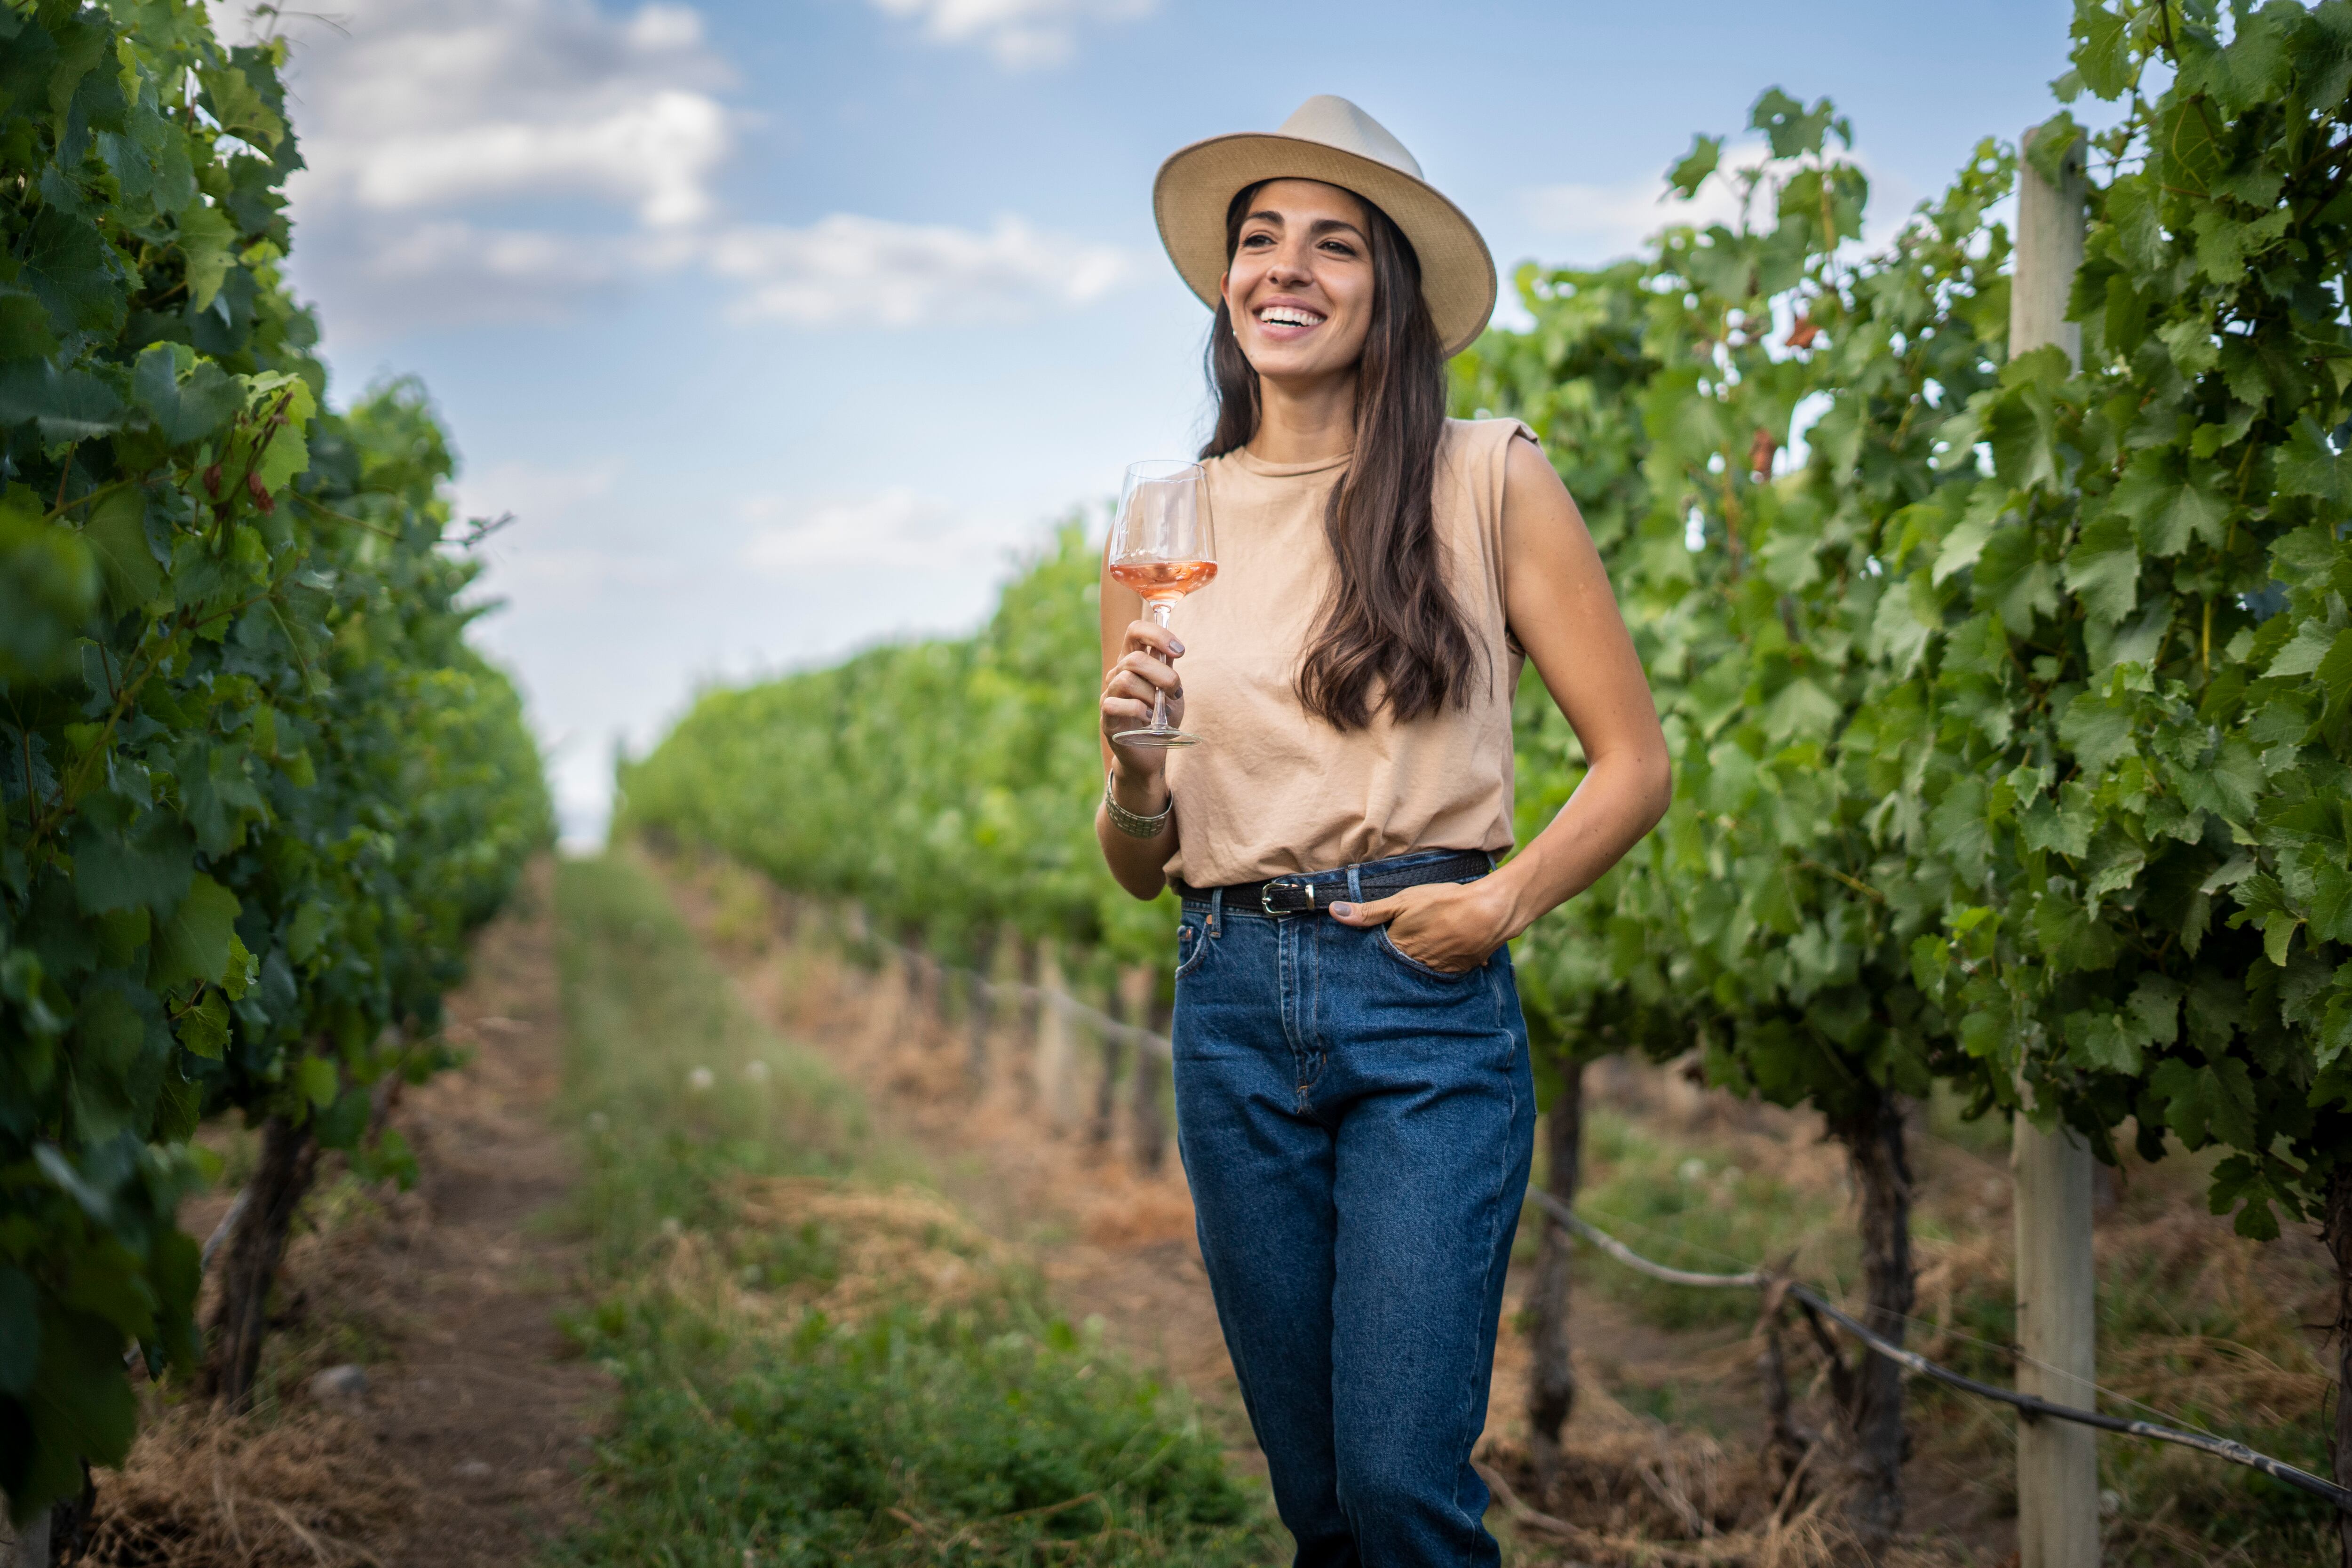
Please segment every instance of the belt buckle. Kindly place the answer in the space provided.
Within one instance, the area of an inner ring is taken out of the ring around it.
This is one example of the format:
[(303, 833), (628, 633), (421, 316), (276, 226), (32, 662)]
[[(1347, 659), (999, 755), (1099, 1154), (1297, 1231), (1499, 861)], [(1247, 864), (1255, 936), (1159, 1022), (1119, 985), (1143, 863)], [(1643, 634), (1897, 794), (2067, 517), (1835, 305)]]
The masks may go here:
[(1296, 888), (1305, 891), (1307, 900), (1307, 912), (1315, 908), (1314, 888), (1311, 883), (1293, 882), (1289, 878), (1267, 879), (1261, 887), (1260, 903), (1263, 912), (1272, 918), (1292, 913), (1307, 911), (1280, 910), (1274, 908), (1272, 900), (1277, 888)]

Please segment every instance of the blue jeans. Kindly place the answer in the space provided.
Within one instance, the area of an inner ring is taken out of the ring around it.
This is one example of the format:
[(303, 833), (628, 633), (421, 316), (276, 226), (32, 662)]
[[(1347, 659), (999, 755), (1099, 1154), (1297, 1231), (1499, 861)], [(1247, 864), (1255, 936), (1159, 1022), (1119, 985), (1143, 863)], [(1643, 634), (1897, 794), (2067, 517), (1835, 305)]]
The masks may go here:
[[(1507, 949), (1466, 974), (1444, 974), (1402, 954), (1381, 928), (1354, 929), (1319, 913), (1270, 916), (1216, 900), (1184, 903), (1172, 1036), (1180, 1149), (1196, 1205), (1199, 1241), (1240, 1385), (1300, 1568), (1497, 1563), (1498, 1548), (1481, 1522), (1490, 1496), (1470, 1462), (1483, 1427), (1505, 1276), (1530, 1165), (1535, 1110), (1528, 1041)], [(1354, 894), (1344, 870), (1318, 874), (1318, 905)]]

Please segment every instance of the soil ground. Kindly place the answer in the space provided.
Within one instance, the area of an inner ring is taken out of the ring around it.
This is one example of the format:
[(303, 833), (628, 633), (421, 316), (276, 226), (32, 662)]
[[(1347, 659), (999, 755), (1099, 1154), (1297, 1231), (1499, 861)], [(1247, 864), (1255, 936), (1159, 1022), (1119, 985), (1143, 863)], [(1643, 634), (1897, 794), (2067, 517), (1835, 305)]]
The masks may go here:
[[(580, 1253), (558, 1220), (574, 1165), (552, 1117), (563, 1055), (549, 867), (479, 939), (472, 980), (449, 1001), (449, 1039), (473, 1053), (467, 1065), (410, 1090), (394, 1116), (422, 1171), (415, 1189), (398, 1195), (329, 1173), (289, 1258), (261, 1410), (238, 1424), (159, 1404), (126, 1471), (101, 1476), (98, 1562), (215, 1568), (356, 1563), (432, 1568), (526, 1563), (585, 1507), (580, 1472), (611, 1396), (604, 1373), (571, 1353), (558, 1320), (580, 1305)], [(929, 977), (893, 958), (877, 975), (854, 968), (814, 925), (793, 941), (792, 907), (740, 871), (661, 867), (676, 902), (757, 1018), (824, 1058), (865, 1093), (880, 1132), (925, 1163), (942, 1192), (1047, 1277), (1059, 1307), (1189, 1394), (1242, 1468), (1261, 1473), (1192, 1237), (1191, 1205), (1171, 1148), (1160, 1172), (1138, 1171), (1122, 1090), (1108, 1139), (1093, 1137), (1098, 1058), (1076, 1049), (1071, 1080), (1045, 1081), (1034, 1012), (1002, 1009), (979, 1036)], [(1804, 1508), (1781, 1507), (1770, 1533), (1733, 1543), (1675, 1527), (1756, 1486), (1764, 1436), (1758, 1336), (1744, 1321), (1669, 1330), (1580, 1275), (1573, 1308), (1580, 1395), (1570, 1436), (1588, 1495), (1533, 1499), (1571, 1521), (1555, 1531), (1521, 1506), (1508, 1560), (1818, 1563), (1825, 1542)], [(1809, 1120), (1704, 1090), (1676, 1073), (1618, 1062), (1594, 1068), (1587, 1102), (1674, 1142), (1679, 1138), (1835, 1205), (1843, 1163)], [(1907, 1472), (1912, 1564), (2013, 1564), (2004, 1419), (1948, 1404), (1913, 1416), (1920, 1444)], [(2007, 1178), (1999, 1153), (1923, 1134), (1916, 1142), (1923, 1223), (1921, 1256), (1920, 1319), (1950, 1324), (1955, 1292), (2006, 1266)], [(1512, 1279), (1481, 1457), (1507, 1481), (1528, 1491), (1523, 1414), (1530, 1353), (1518, 1317), (1524, 1267)], [(2210, 1236), (2221, 1225), (2190, 1212), (2161, 1220), (2179, 1258), (2220, 1259), (2229, 1292), (2260, 1296), (2264, 1286)], [(2166, 1553), (2114, 1552), (2126, 1541), (2166, 1545), (2161, 1508), (2141, 1531), (2111, 1536), (2112, 1561), (2265, 1563), (2288, 1559), (2200, 1550), (2200, 1536), (2180, 1534)], [(2220, 1363), (2187, 1325), (2150, 1377), (2207, 1376)], [(353, 1397), (313, 1393), (319, 1372), (349, 1363), (365, 1367), (366, 1391)], [(2291, 1409), (2313, 1394), (2305, 1373), (2270, 1365), (2274, 1401)], [(192, 1203), (183, 1223), (205, 1236), (226, 1205), (220, 1195)], [(233, 1186), (247, 1135), (215, 1130)], [(2133, 1200), (2154, 1215), (2170, 1189), (2157, 1185)], [(1924, 1333), (1928, 1354), (1950, 1355), (1953, 1342)]]
[[(602, 1373), (570, 1353), (556, 1318), (575, 1302), (576, 1246), (547, 1221), (571, 1184), (572, 1158), (546, 1113), (560, 1084), (562, 1030), (548, 865), (534, 868), (511, 908), (479, 936), (469, 982), (447, 999), (447, 1038), (471, 1059), (405, 1092), (393, 1121), (415, 1150), (420, 1179), (406, 1194), (363, 1188), (327, 1168), (309, 1211), (310, 1229), (291, 1246), (281, 1289), (283, 1325), (270, 1344), (257, 1415), (241, 1423), (218, 1423), (184, 1405), (157, 1413), (122, 1476), (100, 1475), (98, 1560), (177, 1564), (374, 1562), (390, 1568), (505, 1568), (527, 1561), (583, 1507), (579, 1473), (608, 1394)], [(358, 1364), (365, 1372), (363, 1393), (313, 1393), (310, 1380), (328, 1367)], [(227, 1207), (226, 1191), (191, 1203), (182, 1223), (204, 1237)], [(232, 1185), (243, 1138), (216, 1128), (207, 1140), (227, 1151)]]

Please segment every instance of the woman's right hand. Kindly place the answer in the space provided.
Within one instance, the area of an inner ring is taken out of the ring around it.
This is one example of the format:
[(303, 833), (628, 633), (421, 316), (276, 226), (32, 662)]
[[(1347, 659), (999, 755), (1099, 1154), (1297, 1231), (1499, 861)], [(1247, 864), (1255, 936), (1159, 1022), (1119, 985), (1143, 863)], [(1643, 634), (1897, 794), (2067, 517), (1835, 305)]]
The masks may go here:
[(1167, 693), (1169, 723), (1181, 728), (1184, 705), (1181, 682), (1172, 662), (1183, 653), (1183, 645), (1170, 631), (1145, 618), (1128, 625), (1121, 656), (1105, 674), (1099, 705), (1101, 730), (1117, 772), (1126, 778), (1158, 780), (1165, 771), (1166, 751), (1120, 746), (1111, 737), (1119, 732), (1150, 726), (1156, 693)]

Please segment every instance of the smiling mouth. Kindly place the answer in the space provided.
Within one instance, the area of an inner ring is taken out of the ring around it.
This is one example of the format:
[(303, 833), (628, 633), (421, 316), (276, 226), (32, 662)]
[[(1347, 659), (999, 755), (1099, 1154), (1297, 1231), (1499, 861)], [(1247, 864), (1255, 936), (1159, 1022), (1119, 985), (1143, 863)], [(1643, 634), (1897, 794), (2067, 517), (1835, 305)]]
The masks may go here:
[(1290, 306), (1269, 306), (1256, 312), (1257, 319), (1263, 325), (1309, 328), (1322, 324), (1327, 318), (1299, 307)]

